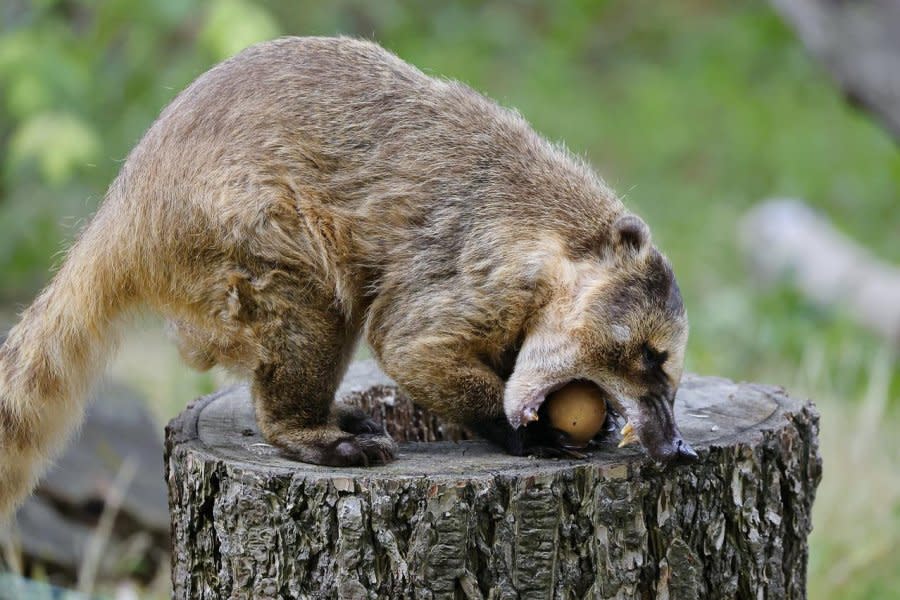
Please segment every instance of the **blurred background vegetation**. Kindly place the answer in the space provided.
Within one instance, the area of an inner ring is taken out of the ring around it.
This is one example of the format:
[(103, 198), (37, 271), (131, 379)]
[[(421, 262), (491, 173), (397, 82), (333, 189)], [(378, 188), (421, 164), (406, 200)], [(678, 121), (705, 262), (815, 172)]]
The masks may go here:
[[(0, 326), (7, 324), (48, 278), (63, 249), (97, 205), (128, 152), (161, 109), (187, 83), (215, 63), (254, 42), (282, 35), (345, 34), (372, 38), (429, 73), (459, 79), (504, 104), (518, 108), (540, 132), (585, 156), (647, 222), (675, 266), (693, 325), (686, 367), (700, 373), (783, 384), (794, 394), (813, 397), (821, 408), (825, 475), (816, 505), (810, 567), (811, 598), (895, 598), (900, 586), (900, 447), (897, 437), (900, 380), (896, 353), (837, 313), (816, 308), (786, 288), (758, 290), (743, 264), (735, 241), (738, 218), (755, 203), (773, 194), (802, 197), (885, 259), (900, 264), (900, 151), (869, 117), (852, 110), (791, 33), (764, 3), (744, 1), (683, 0), (674, 4), (646, 0), (467, 2), (333, 0), (329, 2), (135, 0), (5, 0), (0, 7)], [(162, 424), (192, 397), (219, 385), (222, 375), (189, 373), (152, 320), (130, 332), (112, 371), (146, 391)]]

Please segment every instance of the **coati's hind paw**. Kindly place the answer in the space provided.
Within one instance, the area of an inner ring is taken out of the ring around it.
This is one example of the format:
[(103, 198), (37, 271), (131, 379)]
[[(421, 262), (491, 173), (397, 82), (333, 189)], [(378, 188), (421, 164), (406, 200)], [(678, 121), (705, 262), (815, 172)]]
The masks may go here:
[(359, 407), (337, 403), (332, 410), (338, 426), (342, 431), (353, 434), (385, 434), (384, 427), (370, 417), (371, 416)]
[(389, 463), (396, 457), (397, 445), (389, 436), (384, 435), (362, 434), (337, 440), (328, 448), (324, 449), (322, 464), (341, 467), (358, 466), (370, 466)]
[(302, 462), (327, 466), (340, 467), (371, 466), (391, 462), (396, 456), (397, 446), (393, 439), (383, 433), (351, 435), (336, 428), (329, 427), (325, 429), (293, 431), (288, 437), (273, 436), (269, 441), (280, 449), (282, 455), (290, 459)]

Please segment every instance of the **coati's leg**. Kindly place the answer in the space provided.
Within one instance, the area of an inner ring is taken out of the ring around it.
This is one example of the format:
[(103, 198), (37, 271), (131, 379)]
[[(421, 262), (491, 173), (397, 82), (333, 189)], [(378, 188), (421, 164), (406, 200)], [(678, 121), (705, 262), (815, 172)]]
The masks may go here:
[(318, 308), (297, 305), (281, 316), (281, 324), (262, 337), (267, 359), (255, 369), (252, 387), (258, 424), (265, 438), (288, 456), (304, 462), (336, 466), (368, 465), (389, 462), (394, 456), (397, 446), (381, 430), (357, 411), (333, 405), (334, 394), (354, 348), (355, 332), (334, 307)]
[[(434, 344), (428, 341), (407, 340), (401, 345), (393, 345), (392, 335), (388, 334), (383, 348), (375, 348), (384, 369), (414, 402), (427, 408), (454, 422), (464, 425), (515, 455), (521, 455), (525, 451), (520, 433), (510, 427), (503, 410), (503, 380), (486, 365), (473, 357), (453, 349), (451, 344)], [(419, 340), (428, 340), (430, 336), (422, 336)]]
[(558, 456), (583, 457), (565, 433), (547, 426), (547, 420), (517, 429), (511, 428), (503, 409), (504, 381), (494, 370), (477, 357), (458, 349), (461, 344), (424, 334), (411, 339), (407, 337), (394, 337), (398, 332), (392, 331), (379, 339), (376, 349), (384, 369), (416, 403), (436, 412), (447, 419), (465, 426), (514, 455)]

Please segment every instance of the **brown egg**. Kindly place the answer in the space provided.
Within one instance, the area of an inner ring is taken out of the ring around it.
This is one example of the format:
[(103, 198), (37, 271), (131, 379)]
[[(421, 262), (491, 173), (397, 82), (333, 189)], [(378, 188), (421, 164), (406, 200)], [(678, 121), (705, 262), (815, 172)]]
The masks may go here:
[(555, 428), (567, 432), (576, 444), (585, 445), (602, 429), (606, 415), (606, 404), (603, 392), (595, 385), (589, 382), (575, 381), (549, 395), (546, 401), (547, 407), (547, 414), (551, 423)]

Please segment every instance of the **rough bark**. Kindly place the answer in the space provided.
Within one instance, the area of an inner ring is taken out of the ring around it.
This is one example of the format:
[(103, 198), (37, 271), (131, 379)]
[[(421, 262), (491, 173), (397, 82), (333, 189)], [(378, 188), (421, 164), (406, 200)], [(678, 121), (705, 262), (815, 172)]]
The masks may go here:
[[(615, 449), (615, 439), (603, 444), (588, 460), (540, 460), (506, 456), (481, 441), (402, 443), (398, 461), (380, 468), (339, 470), (289, 462), (260, 440), (246, 387), (233, 387), (197, 401), (167, 427), (166, 460), (172, 518), (174, 598), (804, 598), (811, 506), (822, 469), (817, 444), (818, 416), (812, 404), (792, 399), (779, 388), (688, 376), (675, 403), (682, 431), (702, 456), (699, 464), (665, 470), (653, 464), (639, 449)], [(381, 376), (369, 398), (383, 397), (395, 405), (407, 401)]]

